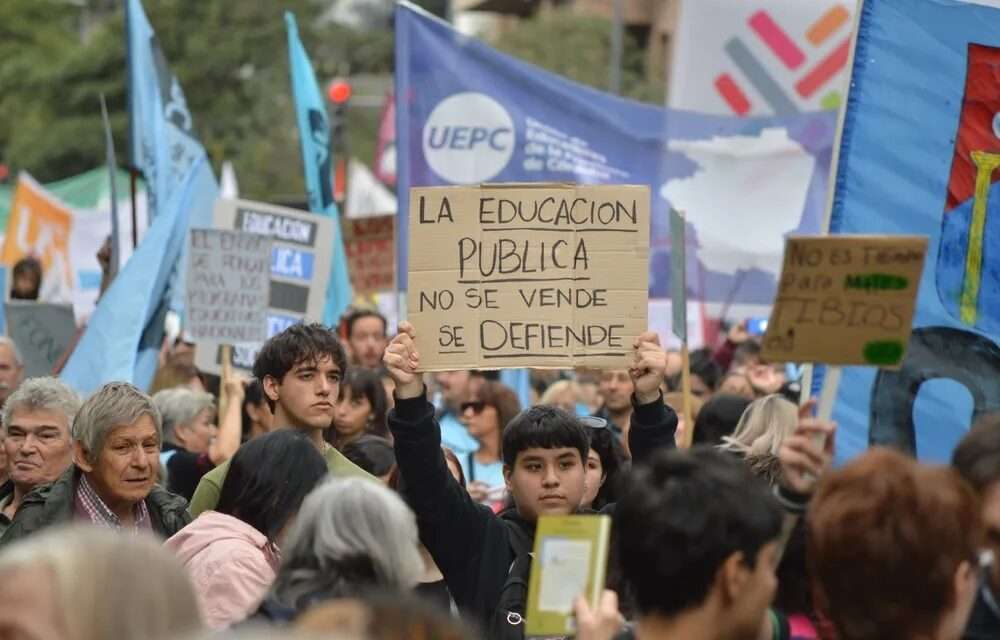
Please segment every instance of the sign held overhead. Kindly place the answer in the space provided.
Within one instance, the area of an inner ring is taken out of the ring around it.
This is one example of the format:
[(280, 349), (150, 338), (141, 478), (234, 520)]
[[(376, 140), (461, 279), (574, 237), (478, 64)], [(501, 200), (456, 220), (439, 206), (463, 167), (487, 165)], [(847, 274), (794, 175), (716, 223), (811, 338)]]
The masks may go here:
[(764, 339), (762, 357), (779, 362), (813, 362), (840, 365), (861, 365), (895, 368), (902, 363), (911, 331), (916, 300), (928, 244), (927, 238), (920, 236), (839, 236), (788, 237), (779, 289)]
[(189, 265), (187, 273), (187, 300), (188, 330), (195, 340), (229, 345), (259, 342), (266, 338), (266, 314), (270, 289), (271, 241), (269, 237), (247, 232), (196, 228), (190, 230)]
[(647, 327), (649, 188), (644, 186), (582, 186), (544, 183), (449, 187), (413, 188), (410, 196), (408, 317), (415, 326), (423, 371), (471, 368), (495, 369), (515, 367), (560, 368), (583, 366), (603, 368), (626, 368), (634, 338)]

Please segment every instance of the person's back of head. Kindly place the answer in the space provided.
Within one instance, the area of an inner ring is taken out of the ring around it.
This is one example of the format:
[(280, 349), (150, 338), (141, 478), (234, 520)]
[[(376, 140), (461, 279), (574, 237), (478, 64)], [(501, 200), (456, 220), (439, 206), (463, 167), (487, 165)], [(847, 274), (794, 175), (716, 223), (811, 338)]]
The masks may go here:
[(753, 401), (744, 411), (732, 435), (723, 437), (722, 450), (735, 453), (744, 458), (754, 473), (773, 484), (780, 478), (779, 451), (786, 438), (793, 434), (798, 424), (798, 407), (780, 395), (770, 395)]
[(994, 486), (1000, 487), (1000, 411), (980, 417), (959, 443), (952, 455), (952, 466), (981, 496)]
[(375, 477), (385, 479), (394, 470), (396, 463), (395, 455), (392, 443), (384, 438), (373, 435), (364, 435), (344, 446), (341, 452), (345, 457), (360, 468)]
[(874, 640), (884, 638), (931, 638), (957, 640), (962, 634), (975, 594), (978, 575), (978, 555), (982, 534), (978, 503), (972, 489), (951, 469), (920, 464), (895, 450), (876, 448), (824, 478), (812, 502), (807, 520), (809, 565), (814, 584), (817, 608), (831, 621), (840, 640)]
[(241, 446), (233, 457), (221, 488), (216, 511), (235, 517), (254, 527), (272, 542), (276, 542), (279, 535), (292, 520), (306, 497), (328, 473), (327, 463), (311, 441), (301, 433), (291, 430), (278, 430), (250, 441)]
[(477, 637), (461, 621), (436, 608), (426, 601), (412, 595), (376, 592), (367, 595), (362, 599), (355, 598), (338, 600), (318, 605), (301, 616), (295, 623), (296, 630), (319, 635), (349, 638), (360, 640), (397, 640), (415, 638), (431, 640), (465, 640)]
[(781, 532), (782, 512), (765, 484), (753, 476), (739, 460), (710, 447), (696, 447), (687, 451), (672, 450), (656, 453), (648, 463), (632, 470), (614, 515), (615, 549), (626, 582), (631, 586), (640, 616), (669, 623), (684, 615), (707, 609), (716, 619), (718, 637), (753, 638), (760, 629), (776, 588), (777, 540)]
[[(183, 566), (150, 535), (124, 536), (101, 527), (56, 527), (10, 546), (0, 557), (0, 598), (6, 606), (0, 616), (0, 628), (16, 637), (66, 637), (75, 640), (102, 640), (106, 638), (140, 638), (155, 640), (198, 631), (202, 626), (195, 594)], [(34, 632), (21, 636), (26, 631), (18, 627), (29, 621)], [(56, 629), (62, 630), (58, 636), (51, 632)]]
[(324, 599), (355, 596), (369, 589), (384, 589), (392, 591), (407, 591), (415, 586), (423, 572), (423, 562), (418, 550), (418, 535), (415, 516), (397, 494), (382, 485), (360, 478), (330, 479), (318, 487), (304, 501), (282, 552), (282, 562), (273, 590), (274, 599), (281, 605), (303, 610), (309, 603)]
[(750, 404), (750, 400), (740, 396), (725, 394), (718, 394), (706, 402), (699, 412), (694, 426), (693, 443), (698, 444), (718, 445), (722, 442), (723, 438), (732, 434), (744, 412)]
[(547, 406), (535, 406), (523, 411), (507, 424), (503, 431), (501, 449), (506, 482), (519, 513), (528, 520), (534, 520), (540, 515), (566, 515), (577, 510), (584, 496), (585, 480), (585, 466), (589, 449), (589, 437), (584, 426), (577, 417), (555, 407)]

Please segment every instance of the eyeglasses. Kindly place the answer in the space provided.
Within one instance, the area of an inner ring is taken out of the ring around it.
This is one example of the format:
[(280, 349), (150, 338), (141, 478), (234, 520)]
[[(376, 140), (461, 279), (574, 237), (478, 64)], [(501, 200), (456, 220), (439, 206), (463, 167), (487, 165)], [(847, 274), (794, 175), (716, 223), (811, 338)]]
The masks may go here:
[(577, 419), (586, 427), (593, 429), (604, 429), (608, 427), (608, 423), (606, 419), (594, 416), (579, 416)]
[(461, 413), (465, 413), (467, 410), (471, 409), (474, 414), (479, 414), (485, 409), (486, 403), (482, 401), (471, 401), (467, 402), (463, 402), (460, 406)]

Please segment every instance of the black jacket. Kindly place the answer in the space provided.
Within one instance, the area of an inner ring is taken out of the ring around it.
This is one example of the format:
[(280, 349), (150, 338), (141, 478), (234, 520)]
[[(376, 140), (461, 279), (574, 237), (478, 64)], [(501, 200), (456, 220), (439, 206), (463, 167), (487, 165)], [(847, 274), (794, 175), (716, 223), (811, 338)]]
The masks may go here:
[[(25, 496), (10, 526), (0, 540), (1, 547), (49, 526), (73, 521), (75, 493), (80, 471), (74, 464), (69, 469), (53, 483), (36, 487)], [(166, 539), (191, 522), (191, 517), (187, 511), (187, 501), (155, 485), (145, 500), (149, 513), (153, 531)]]
[[(398, 465), (405, 482), (406, 497), (417, 516), (421, 541), (428, 549), (444, 576), (455, 602), (466, 617), (486, 627), (497, 605), (501, 591), (514, 557), (510, 541), (510, 529), (488, 507), (475, 503), (449, 472), (441, 451), (440, 428), (434, 416), (434, 409), (424, 395), (413, 399), (397, 400), (389, 418)], [(641, 463), (654, 449), (672, 447), (678, 417), (660, 401), (635, 407), (632, 417), (629, 441), (634, 463)], [(533, 540), (536, 526), (517, 516), (516, 512), (503, 515)], [(608, 505), (602, 512), (609, 513), (614, 505)]]

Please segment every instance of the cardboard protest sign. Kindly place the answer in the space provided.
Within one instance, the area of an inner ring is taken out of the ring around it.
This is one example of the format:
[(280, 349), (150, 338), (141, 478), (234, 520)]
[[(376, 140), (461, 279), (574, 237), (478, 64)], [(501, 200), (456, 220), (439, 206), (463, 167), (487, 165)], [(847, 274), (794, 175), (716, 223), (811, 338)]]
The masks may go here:
[[(271, 240), (270, 268), (265, 340), (295, 323), (321, 321), (330, 272), (331, 254), (335, 230), (332, 220), (324, 216), (285, 207), (237, 199), (218, 199), (215, 206), (213, 224), (215, 228), (240, 231), (265, 236)], [(246, 371), (251, 369), (260, 343), (234, 345), (231, 363), (237, 369)], [(203, 371), (217, 374), (221, 373), (219, 348), (197, 350), (196, 365)]]
[(76, 329), (73, 309), (71, 305), (66, 305), (20, 301), (10, 301), (5, 304), (7, 334), (17, 346), (24, 363), (26, 377), (31, 377), (51, 375), (55, 365), (73, 341)]
[(649, 189), (644, 186), (590, 186), (544, 183), (449, 187), (413, 188), (410, 193), (408, 317), (416, 329), (422, 370), (575, 367), (626, 368), (634, 338), (647, 328)]
[(230, 345), (261, 342), (266, 339), (266, 314), (270, 291), (271, 241), (269, 237), (246, 232), (210, 229), (191, 229), (186, 294), (187, 329), (196, 341)]
[(838, 365), (864, 365), (893, 368), (902, 363), (911, 331), (916, 299), (928, 245), (928, 238), (919, 236), (843, 236), (788, 237), (779, 290), (764, 339), (762, 357), (779, 362), (814, 362)]
[(363, 295), (392, 290), (395, 286), (395, 216), (378, 216), (361, 219), (342, 219), (342, 225), (352, 287), (356, 295)]

